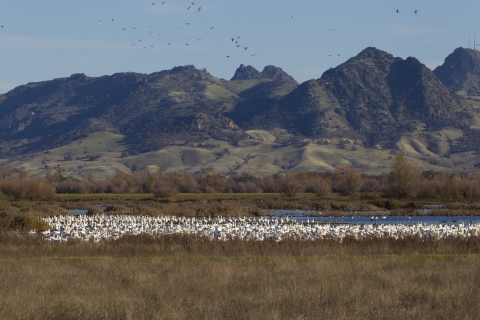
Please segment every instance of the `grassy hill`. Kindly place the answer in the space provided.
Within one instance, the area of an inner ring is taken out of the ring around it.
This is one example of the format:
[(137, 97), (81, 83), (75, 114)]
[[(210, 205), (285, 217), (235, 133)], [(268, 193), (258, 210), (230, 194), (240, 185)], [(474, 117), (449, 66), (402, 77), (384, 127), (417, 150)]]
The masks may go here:
[(34, 175), (42, 175), (51, 170), (61, 170), (78, 177), (105, 177), (122, 171), (130, 173), (142, 169), (188, 170), (195, 172), (208, 168), (222, 174), (245, 173), (256, 175), (314, 170), (333, 170), (337, 164), (348, 163), (365, 173), (378, 174), (389, 170), (393, 153), (402, 148), (422, 170), (473, 170), (480, 166), (480, 90), (480, 54), (473, 50), (458, 48), (433, 73), (415, 58), (400, 59), (371, 46), (335, 68), (326, 71), (320, 78), (299, 84), (279, 67), (267, 66), (260, 72), (251, 66), (240, 65), (231, 80), (217, 79), (206, 71), (190, 66), (179, 67), (150, 74), (122, 73), (93, 78), (80, 73), (66, 78), (27, 84), (0, 96), (0, 156), (2, 162), (25, 168)]

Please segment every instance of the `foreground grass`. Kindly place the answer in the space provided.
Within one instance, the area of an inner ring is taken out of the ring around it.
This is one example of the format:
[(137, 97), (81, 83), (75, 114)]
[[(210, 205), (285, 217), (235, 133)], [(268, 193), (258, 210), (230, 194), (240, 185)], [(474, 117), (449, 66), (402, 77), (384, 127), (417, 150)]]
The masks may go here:
[(423, 242), (413, 239), (402, 241), (346, 241), (342, 243), (330, 241), (301, 242), (297, 241), (271, 242), (212, 242), (194, 238), (176, 237), (151, 238), (147, 236), (127, 237), (121, 240), (96, 244), (92, 243), (71, 242), (64, 244), (48, 244), (28, 235), (5, 231), (0, 237), (0, 319), (216, 319), (350, 319), (354, 318), (399, 319), (411, 318), (432, 319), (460, 318), (465, 319), (476, 319), (480, 310), (480, 240), (476, 239), (435, 242)]

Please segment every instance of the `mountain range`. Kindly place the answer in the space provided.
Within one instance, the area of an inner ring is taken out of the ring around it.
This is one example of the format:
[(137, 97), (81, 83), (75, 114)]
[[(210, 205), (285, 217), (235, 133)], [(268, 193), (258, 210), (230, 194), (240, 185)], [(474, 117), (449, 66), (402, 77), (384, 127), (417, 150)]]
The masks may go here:
[(69, 77), (22, 85), (0, 96), (0, 156), (3, 162), (39, 175), (59, 166), (77, 178), (94, 173), (98, 178), (123, 171), (130, 172), (140, 169), (197, 170), (208, 167), (222, 174), (246, 173), (258, 175), (306, 170), (333, 170), (336, 163), (349, 163), (365, 173), (379, 173), (388, 171), (393, 153), (402, 148), (423, 170), (471, 170), (480, 165), (480, 51), (458, 47), (445, 60), (443, 64), (432, 71), (414, 57), (402, 59), (370, 46), (338, 66), (325, 71), (320, 78), (299, 83), (279, 67), (266, 66), (261, 72), (251, 66), (240, 65), (230, 80), (216, 78), (206, 70), (189, 65), (149, 74), (119, 73), (98, 77), (75, 74)]

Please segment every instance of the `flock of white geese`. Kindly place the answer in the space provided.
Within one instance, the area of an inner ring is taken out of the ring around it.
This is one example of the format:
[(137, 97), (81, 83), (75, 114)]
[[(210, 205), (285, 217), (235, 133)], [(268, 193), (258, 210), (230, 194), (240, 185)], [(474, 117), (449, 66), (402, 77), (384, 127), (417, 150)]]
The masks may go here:
[(357, 239), (384, 238), (401, 239), (408, 237), (415, 237), (423, 239), (445, 239), (459, 237), (473, 237), (480, 236), (480, 223), (435, 224), (429, 225), (420, 223), (416, 224), (328, 224), (316, 222), (297, 222), (288, 218), (270, 217), (227, 217), (205, 218), (166, 216), (158, 217), (126, 215), (69, 215), (42, 218), (50, 225), (50, 229), (40, 234), (44, 239), (53, 242), (62, 242), (71, 239), (79, 239), (96, 242), (104, 240), (115, 240), (125, 235), (138, 235), (144, 233), (154, 236), (169, 235), (194, 235), (217, 241), (237, 240), (253, 241), (294, 239), (300, 240), (332, 239), (341, 241), (348, 236)]

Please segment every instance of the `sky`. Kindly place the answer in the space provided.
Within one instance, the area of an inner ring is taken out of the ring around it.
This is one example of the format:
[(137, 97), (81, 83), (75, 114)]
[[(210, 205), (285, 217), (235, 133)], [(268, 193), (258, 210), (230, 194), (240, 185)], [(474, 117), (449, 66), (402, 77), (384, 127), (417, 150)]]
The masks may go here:
[(480, 45), (480, 25), (477, 21), (480, 10), (480, 0), (445, 1), (441, 0), (294, 0), (240, 0), (168, 0), (164, 3), (156, 0), (4, 0), (0, 6), (0, 94), (5, 93), (20, 85), (70, 76), (75, 73), (82, 73), (94, 77), (121, 72), (151, 73), (170, 69), (176, 66), (193, 65), (198, 69), (204, 69), (217, 78), (231, 79), (240, 64), (251, 65), (261, 71), (266, 65), (276, 65), (300, 82), (321, 77), (324, 71), (339, 65), (371, 45), (400, 58), (415, 57), (432, 70), (458, 47), (473, 47), (475, 31)]

